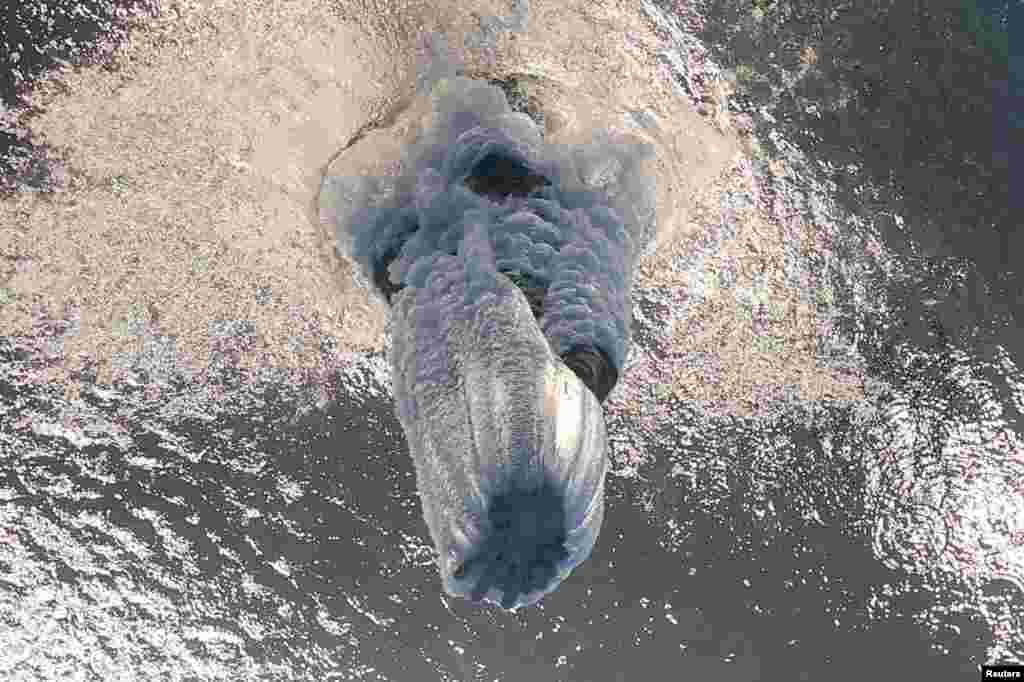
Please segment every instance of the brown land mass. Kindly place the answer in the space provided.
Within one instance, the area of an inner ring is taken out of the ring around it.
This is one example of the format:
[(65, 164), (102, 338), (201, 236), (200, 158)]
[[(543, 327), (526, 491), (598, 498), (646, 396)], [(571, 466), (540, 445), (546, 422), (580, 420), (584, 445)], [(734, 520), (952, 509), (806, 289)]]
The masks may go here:
[[(162, 16), (147, 21), (113, 57), (114, 68), (65, 69), (37, 86), (31, 103), (44, 111), (29, 123), (36, 137), (59, 151), (68, 179), (66, 190), (51, 195), (18, 193), (0, 202), (0, 253), (16, 258), (0, 272), (7, 303), (0, 305), (0, 329), (12, 336), (32, 334), (32, 305), (59, 311), (70, 302), (80, 307), (81, 330), (65, 342), (66, 365), (49, 378), (64, 383), (86, 355), (96, 359), (100, 384), (110, 380), (110, 360), (116, 352), (137, 349), (141, 339), (124, 333), (124, 320), (135, 314), (177, 339), (180, 363), (205, 368), (210, 353), (209, 321), (220, 319), (253, 321), (258, 345), (242, 354), (243, 368), (261, 354), (279, 366), (304, 366), (314, 361), (307, 351), (291, 350), (287, 340), (301, 330), (290, 310), (298, 304), (349, 352), (382, 348), (386, 311), (353, 281), (350, 265), (337, 257), (317, 215), (317, 195), (323, 174), (357, 132), (366, 132), (358, 153), (384, 167), (397, 152), (396, 139), (385, 131), (413, 100), (417, 60), (429, 31), (444, 31), (472, 77), (523, 77), (545, 118), (550, 141), (575, 142), (599, 126), (645, 138), (657, 147), (649, 169), (658, 182), (658, 251), (642, 261), (636, 284), (682, 287), (666, 264), (702, 231), (701, 212), (714, 205), (743, 146), (719, 110), (707, 119), (670, 86), (656, 60), (660, 39), (629, 3), (533, 0), (525, 34), (503, 33), (492, 51), (468, 46), (463, 42), (484, 15), (508, 16), (508, 3), (481, 0), (416, 2), (307, 0), (289, 3), (251, 3), (244, 0), (169, 1)], [(706, 317), (703, 335), (680, 335), (672, 341), (681, 348), (707, 346), (722, 357), (723, 377), (741, 395), (757, 382), (799, 383), (805, 398), (854, 394), (854, 387), (814, 365), (811, 317), (789, 293), (778, 291), (780, 334), (795, 341), (784, 350), (757, 351), (734, 300), (714, 297), (693, 314)], [(729, 253), (743, 262), (781, 263), (781, 244), (769, 225), (751, 211)], [(681, 368), (672, 371), (676, 394), (695, 398), (713, 388)], [(650, 113), (658, 126), (644, 129), (624, 122), (630, 110)], [(268, 304), (257, 303), (256, 288), (268, 286), (274, 295)]]

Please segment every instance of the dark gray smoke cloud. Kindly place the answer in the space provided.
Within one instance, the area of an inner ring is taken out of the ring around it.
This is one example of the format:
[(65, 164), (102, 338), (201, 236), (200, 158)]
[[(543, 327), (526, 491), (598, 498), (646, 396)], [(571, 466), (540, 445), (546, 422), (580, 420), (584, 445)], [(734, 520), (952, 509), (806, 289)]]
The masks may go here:
[[(428, 275), (466, 277), (467, 300), (437, 311), (439, 316), (467, 316), (476, 311), (471, 302), (491, 288), (493, 272), (520, 273), (525, 281), (544, 291), (542, 329), (559, 355), (580, 344), (592, 345), (606, 352), (617, 370), (622, 368), (629, 342), (629, 292), (632, 268), (641, 248), (650, 242), (654, 229), (653, 182), (636, 168), (638, 163), (653, 153), (648, 146), (613, 140), (607, 131), (594, 131), (592, 143), (575, 147), (545, 144), (540, 130), (527, 115), (512, 112), (501, 89), (469, 78), (446, 78), (434, 89), (432, 126), (402, 155), (403, 174), (397, 178), (360, 178), (350, 201), (351, 214), (338, 217), (339, 241), (352, 241), (351, 254), (387, 299), (403, 286), (425, 291)], [(469, 251), (493, 251), (491, 259), (466, 261), (458, 248), (464, 244)], [(488, 245), (473, 242), (474, 226), (482, 227)]]
[[(431, 123), (403, 153), (397, 178), (326, 178), (322, 191), (336, 196), (338, 251), (355, 261), (393, 311), (392, 364), (398, 410), (416, 465), (425, 518), (438, 549), (442, 576), (449, 592), (512, 606), (532, 603), (551, 590), (590, 553), (603, 517), (603, 481), (606, 464), (604, 426), (599, 405), (622, 372), (630, 344), (632, 269), (654, 234), (654, 184), (637, 165), (654, 153), (651, 147), (595, 130), (588, 144), (570, 146), (545, 143), (542, 131), (527, 115), (513, 111), (500, 88), (461, 76), (442, 36), (433, 36), (417, 87), (432, 98)], [(572, 397), (574, 376), (558, 374), (568, 366), (585, 386), (583, 397)], [(524, 16), (498, 22), (499, 28), (525, 26)], [(486, 41), (495, 23), (473, 38)]]

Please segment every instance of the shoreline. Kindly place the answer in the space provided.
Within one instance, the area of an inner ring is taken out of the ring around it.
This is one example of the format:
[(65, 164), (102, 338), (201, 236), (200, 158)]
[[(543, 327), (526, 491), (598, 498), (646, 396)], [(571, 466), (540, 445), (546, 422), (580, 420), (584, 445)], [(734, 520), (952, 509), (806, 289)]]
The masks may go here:
[[(275, 23), (284, 33), (260, 37), (261, 16), (233, 3), (203, 3), (190, 10), (169, 9), (118, 51), (116, 71), (92, 67), (46, 80), (31, 95), (43, 112), (30, 121), (36, 135), (65, 153), (67, 190), (53, 194), (18, 194), (0, 201), (0, 216), (17, 218), (1, 244), (16, 257), (0, 280), (8, 302), (0, 307), (0, 323), (30, 355), (29, 381), (62, 386), (72, 401), (87, 384), (110, 385), (126, 377), (126, 366), (142, 366), (157, 393), (175, 376), (204, 385), (214, 381), (217, 366), (236, 367), (252, 379), (271, 367), (320, 382), (358, 355), (385, 351), (385, 311), (355, 284), (347, 263), (334, 260), (311, 223), (320, 175), (336, 151), (413, 85), (407, 55), (395, 63), (372, 59), (382, 45), (401, 38), (401, 31), (316, 35), (330, 10), (316, 4)], [(759, 209), (758, 179), (742, 155), (724, 155), (718, 171), (685, 178), (689, 195), (682, 236), (640, 263), (634, 289), (664, 291), (678, 304), (651, 324), (655, 338), (638, 342), (631, 364), (648, 366), (645, 377), (664, 398), (722, 400), (728, 413), (755, 411), (765, 384), (794, 388), (804, 399), (858, 398), (858, 380), (816, 365), (814, 337), (826, 332), (814, 310), (823, 301), (802, 301), (776, 270), (782, 271), (782, 242), (795, 236), (812, 248), (814, 226), (781, 227)], [(607, 41), (609, 54), (626, 55), (657, 84), (662, 98), (676, 98), (687, 123), (676, 155), (684, 159), (714, 139), (726, 139), (735, 153), (745, 143), (727, 116), (728, 79), (714, 80), (703, 97), (704, 117), (693, 98), (668, 87), (675, 77), (652, 55), (666, 42), (634, 11), (622, 44)], [(701, 267), (708, 285), (695, 294), (692, 274), (679, 266), (710, 233), (721, 232), (723, 196), (745, 194), (741, 210), (727, 209), (731, 247)], [(488, 56), (466, 51), (468, 71), (480, 72), (473, 60), (522, 60), (524, 37)], [(216, 48), (233, 56), (218, 63), (213, 38), (240, 22), (238, 45)], [(352, 64), (387, 91), (352, 89)], [(580, 13), (574, 20), (599, 25), (621, 15)], [(693, 353), (712, 356), (711, 370), (688, 362)], [(565, 84), (586, 70), (579, 64), (558, 74)], [(360, 116), (339, 116), (339, 101), (353, 103)], [(556, 69), (563, 56), (552, 49), (548, 68)], [(557, 10), (535, 2), (537, 17)], [(90, 135), (104, 125), (109, 131), (105, 140)], [(760, 378), (747, 371), (752, 362), (760, 368)], [(769, 342), (755, 347), (770, 326)], [(158, 267), (144, 256), (159, 253)], [(494, 76), (512, 71), (506, 64)]]

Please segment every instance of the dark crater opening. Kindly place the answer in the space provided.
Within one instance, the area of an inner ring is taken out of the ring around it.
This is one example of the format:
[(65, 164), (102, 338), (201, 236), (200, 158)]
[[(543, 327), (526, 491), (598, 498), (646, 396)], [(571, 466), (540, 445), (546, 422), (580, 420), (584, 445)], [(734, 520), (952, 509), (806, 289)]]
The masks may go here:
[(505, 155), (498, 153), (491, 153), (478, 162), (471, 173), (463, 182), (466, 187), (477, 194), (498, 202), (502, 201), (509, 196), (526, 197), (538, 188), (550, 185), (550, 181), (542, 175), (534, 173), (525, 165)]

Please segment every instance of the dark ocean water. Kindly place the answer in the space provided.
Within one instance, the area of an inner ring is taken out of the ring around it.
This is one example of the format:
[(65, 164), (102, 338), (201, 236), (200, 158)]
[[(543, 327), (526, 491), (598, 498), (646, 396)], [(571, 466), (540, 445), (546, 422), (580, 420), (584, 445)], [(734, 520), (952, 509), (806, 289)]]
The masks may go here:
[[(764, 18), (753, 19), (748, 4), (717, 3), (660, 15), (677, 17), (677, 73), (685, 89), (721, 67), (742, 73), (733, 113), (747, 113), (764, 144), (798, 170), (785, 199), (835, 234), (833, 253), (801, 267), (825, 272), (835, 286), (837, 342), (823, 349), (823, 362), (861, 361), (871, 379), (868, 402), (856, 405), (786, 401), (765, 418), (712, 418), (693, 405), (672, 403), (647, 432), (619, 413), (608, 415), (609, 436), (648, 454), (640, 468), (627, 467), (615, 449), (603, 530), (591, 558), (537, 607), (510, 614), (443, 598), (406, 448), (394, 411), (383, 357), (349, 358), (325, 396), (316, 377), (272, 376), (253, 383), (218, 365), (203, 388), (171, 373), (158, 393), (146, 388), (159, 367), (159, 344), (148, 343), (125, 382), (69, 405), (58, 388), (33, 384), (27, 355), (0, 340), (0, 679), (21, 680), (640, 680), (661, 669), (681, 680), (977, 679), (980, 663), (1024, 661), (1024, 382), (1021, 371), (1020, 276), (1013, 253), (1022, 251), (1008, 169), (1020, 134), (1002, 114), (1017, 109), (1009, 57), (1001, 63), (998, 31), (982, 32), (961, 6), (894, 2), (861, 7), (756, 3)], [(38, 73), (31, 54), (64, 29), (37, 27), (17, 67), (29, 86)], [(876, 236), (886, 254), (878, 269), (861, 268), (853, 234)], [(782, 56), (805, 44), (818, 45), (819, 71), (807, 71)], [(46, 188), (44, 160), (25, 170), (11, 183)], [(22, 152), (43, 160), (49, 152), (8, 135)], [(637, 291), (637, 308), (653, 305), (657, 292)], [(96, 32), (77, 26), (76, 40), (95, 42)], [(711, 61), (694, 52), (705, 39)], [(650, 336), (639, 316), (636, 339)], [(3, 101), (13, 104), (8, 73)]]

